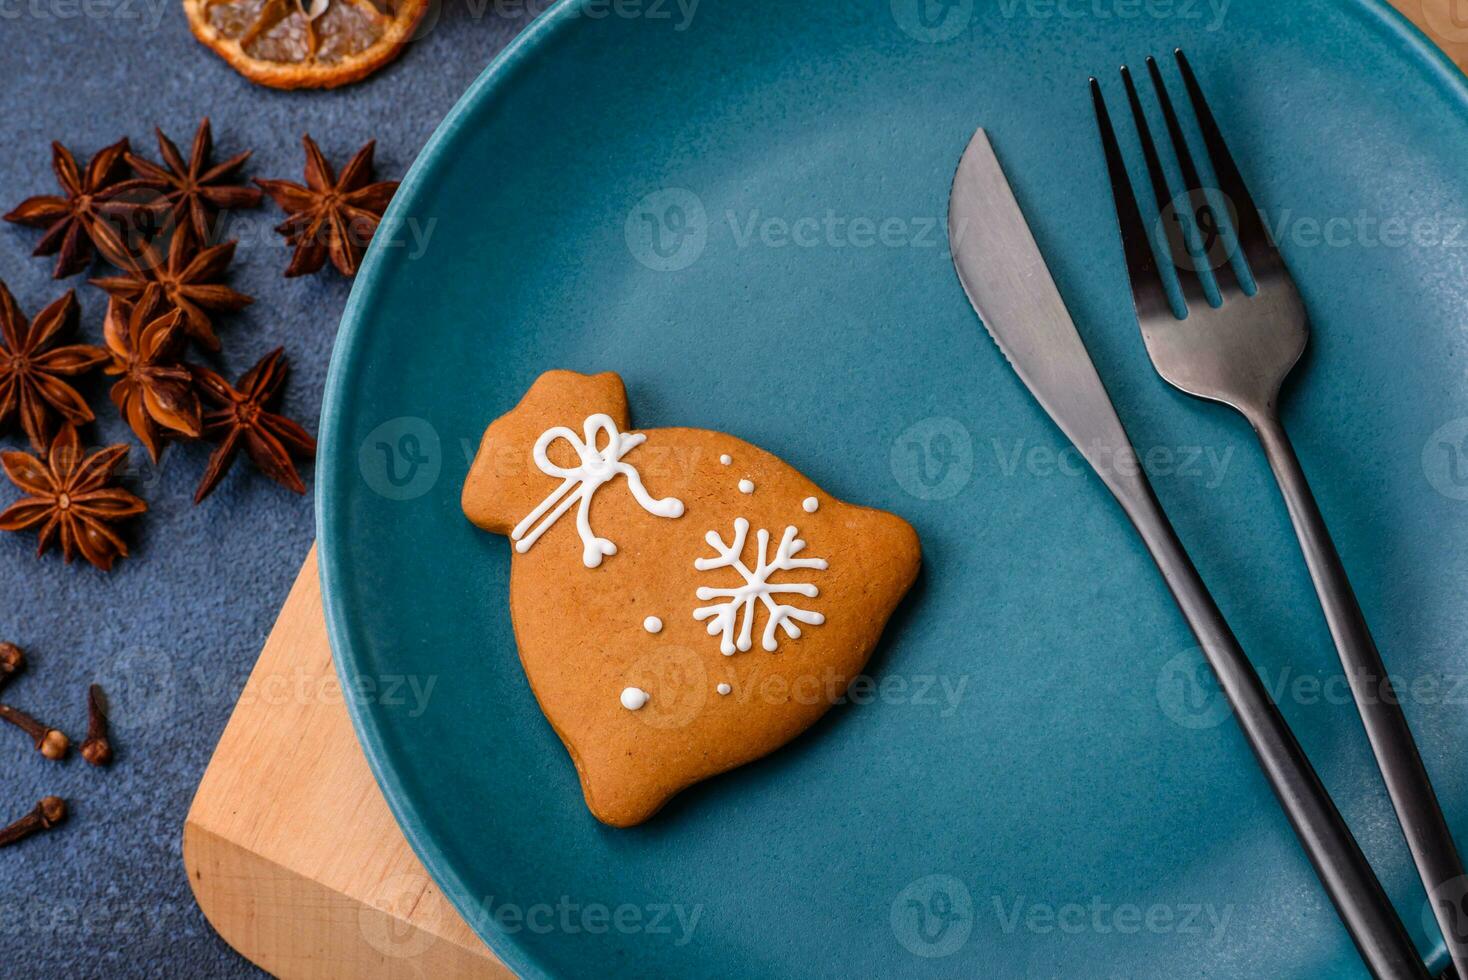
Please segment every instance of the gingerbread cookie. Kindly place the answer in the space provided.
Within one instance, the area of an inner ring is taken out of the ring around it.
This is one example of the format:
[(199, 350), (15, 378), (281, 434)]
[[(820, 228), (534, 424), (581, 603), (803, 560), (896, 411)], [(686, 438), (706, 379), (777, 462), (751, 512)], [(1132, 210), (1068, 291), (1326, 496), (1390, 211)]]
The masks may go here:
[(838, 501), (777, 457), (728, 434), (682, 427), (632, 432), (624, 386), (618, 375), (551, 371), (541, 376), (515, 408), (488, 426), (463, 489), (463, 510), (474, 524), (511, 540), (510, 612), (522, 663), (539, 704), (576, 764), (588, 808), (603, 823), (627, 827), (644, 821), (687, 786), (765, 755), (789, 741), (819, 718), (862, 670), (894, 608), (916, 578), (921, 552), (914, 529), (895, 515)]

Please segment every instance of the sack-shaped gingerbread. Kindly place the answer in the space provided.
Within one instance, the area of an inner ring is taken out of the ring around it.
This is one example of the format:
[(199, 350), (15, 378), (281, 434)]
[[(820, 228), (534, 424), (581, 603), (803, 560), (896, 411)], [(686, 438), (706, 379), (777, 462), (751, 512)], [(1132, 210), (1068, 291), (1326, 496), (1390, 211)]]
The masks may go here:
[(838, 501), (779, 458), (728, 434), (690, 428), (631, 430), (625, 389), (618, 375), (551, 371), (541, 376), (515, 408), (488, 426), (463, 489), (463, 509), (474, 525), (508, 537), (513, 551), (509, 592), (512, 622), (523, 667), (540, 706), (574, 760), (589, 810), (608, 825), (629, 826), (646, 820), (682, 788), (770, 753), (813, 724), (861, 673), (890, 615), (917, 575), (921, 553), (914, 529), (895, 515)]

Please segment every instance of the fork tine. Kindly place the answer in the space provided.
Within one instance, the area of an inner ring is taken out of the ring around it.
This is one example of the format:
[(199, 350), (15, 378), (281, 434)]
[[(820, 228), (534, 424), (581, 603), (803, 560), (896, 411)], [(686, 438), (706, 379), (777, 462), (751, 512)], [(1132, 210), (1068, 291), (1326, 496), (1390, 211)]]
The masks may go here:
[[(1127, 94), (1129, 104), (1140, 139), (1158, 211), (1176, 271), (1186, 306), (1190, 308), (1198, 303), (1207, 303), (1205, 292), (1178, 222), (1165, 220), (1172, 196), (1135, 86), (1128, 68), (1123, 66), (1120, 70)], [(1177, 261), (1176, 257), (1186, 256), (1186, 261)]]
[(1099, 82), (1092, 76), (1090, 85), (1094, 108), (1105, 157), (1135, 305), (1139, 319), (1164, 310), (1171, 312), (1165, 288), (1109, 115)]
[[(1181, 171), (1194, 223), (1198, 224), (1200, 208), (1206, 206), (1214, 221), (1216, 233), (1222, 234), (1223, 229), (1219, 216), (1213, 213), (1212, 202), (1207, 198), (1194, 160), (1183, 133), (1167, 88), (1155, 58), (1149, 56), (1145, 62), (1164, 117), (1166, 129)], [(1221, 296), (1226, 299), (1231, 293), (1242, 294), (1242, 288), (1226, 255), (1224, 261), (1211, 269)], [(1211, 257), (1205, 247), (1203, 258), (1212, 267)]]
[(1231, 155), (1189, 62), (1181, 49), (1175, 49), (1175, 56), (1204, 139), (1212, 167), (1220, 185), (1220, 189), (1236, 210), (1234, 221), (1238, 240), (1257, 283), (1265, 273), (1284, 270), (1283, 262), (1264, 226), (1258, 210)]

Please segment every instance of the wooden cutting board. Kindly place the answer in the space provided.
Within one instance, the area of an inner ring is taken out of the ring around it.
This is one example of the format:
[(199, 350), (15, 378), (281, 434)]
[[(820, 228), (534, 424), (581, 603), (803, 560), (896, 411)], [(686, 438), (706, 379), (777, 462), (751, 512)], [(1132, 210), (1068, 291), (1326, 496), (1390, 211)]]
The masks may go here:
[(506, 978), (514, 975), (497, 961), (432, 882), (395, 823), (356, 740), (331, 661), (313, 547), (287, 599), (204, 776), (184, 825), (183, 854), (191, 886), (208, 921), (230, 945), (269, 973), (286, 978)]
[[(190, 882), (206, 918), (230, 945), (265, 970), (282, 978), (424, 978), (511, 977), (429, 879), (393, 819), (354, 736), (331, 661), (313, 549), (292, 589), (203, 778), (184, 827), (183, 855)], [(1390, 0), (1464, 68), (1468, 71), (1468, 0)]]

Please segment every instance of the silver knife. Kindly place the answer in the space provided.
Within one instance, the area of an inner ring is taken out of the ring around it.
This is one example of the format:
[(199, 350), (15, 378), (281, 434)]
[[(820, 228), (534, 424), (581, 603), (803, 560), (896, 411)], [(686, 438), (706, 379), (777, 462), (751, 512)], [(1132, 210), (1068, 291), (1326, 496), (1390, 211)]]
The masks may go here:
[(1320, 879), (1368, 967), (1377, 978), (1426, 978), (1428, 973), (1361, 850), (1278, 709), (1248, 661), (1176, 535), (1140, 465), (1117, 465), (1117, 461), (1137, 458), (1114, 407), (1069, 314), (983, 129), (978, 129), (961, 157), (950, 194), (948, 226), (951, 255), (966, 295), (998, 347), (1035, 398), (1096, 471), (1138, 531), (1211, 666), (1256, 757)]

